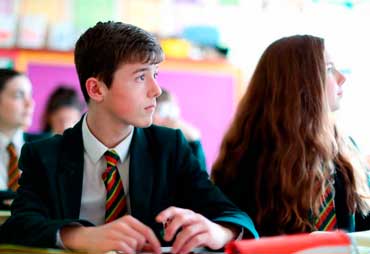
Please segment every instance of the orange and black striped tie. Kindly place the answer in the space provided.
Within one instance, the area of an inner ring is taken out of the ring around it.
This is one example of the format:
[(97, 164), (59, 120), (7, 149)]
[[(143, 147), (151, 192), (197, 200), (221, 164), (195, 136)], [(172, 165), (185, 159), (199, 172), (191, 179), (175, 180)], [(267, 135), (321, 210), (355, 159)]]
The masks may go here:
[(118, 154), (113, 150), (109, 150), (103, 155), (106, 159), (107, 163), (107, 168), (103, 174), (102, 173), (102, 178), (104, 182), (106, 189), (105, 222), (107, 223), (111, 222), (124, 215), (127, 211), (125, 194), (122, 182), (120, 175), (118, 171), (117, 165), (119, 158)]
[(8, 147), (7, 145), (7, 150), (9, 154), (8, 171), (8, 189), (15, 191), (16, 191), (19, 186), (18, 183), (18, 181), (20, 177), (20, 172), (18, 168), (18, 159), (15, 147), (13, 143), (9, 143)]
[(336, 229), (337, 228), (337, 224), (335, 208), (334, 199), (334, 192), (333, 187), (332, 185), (328, 183), (326, 187), (325, 193), (323, 198), (323, 202), (319, 210), (320, 213), (316, 219), (315, 224), (316, 229), (320, 231), (332, 231)]

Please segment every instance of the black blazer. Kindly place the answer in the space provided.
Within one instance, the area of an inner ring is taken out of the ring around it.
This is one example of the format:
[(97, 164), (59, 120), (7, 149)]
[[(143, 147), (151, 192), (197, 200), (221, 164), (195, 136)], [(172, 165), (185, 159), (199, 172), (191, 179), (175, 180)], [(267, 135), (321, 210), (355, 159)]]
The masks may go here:
[[(209, 181), (207, 173), (201, 169), (198, 161), (193, 155), (185, 139), (179, 130), (173, 130), (163, 127), (153, 126), (145, 129), (135, 128), (130, 150), (130, 172), (129, 176), (131, 209), (133, 216), (153, 229), (159, 240), (162, 226), (155, 222), (154, 218), (160, 211), (171, 206), (181, 207), (191, 209), (205, 216), (214, 221), (234, 223), (245, 228), (245, 232), (258, 237), (251, 219), (234, 205)], [(61, 227), (72, 222), (77, 222), (87, 226), (92, 225), (89, 221), (84, 221), (79, 219), (83, 178), (84, 152), (82, 137), (82, 120), (76, 126), (64, 132), (63, 136), (57, 135), (48, 139), (27, 144), (23, 147), (20, 160), (20, 167), (23, 171), (17, 195), (12, 205), (12, 216), (4, 223), (0, 242), (45, 247), (56, 247), (56, 234)]]
[(23, 134), (24, 140), (27, 144), (27, 142), (31, 142), (43, 139), (50, 137), (51, 137), (51, 134), (49, 133), (28, 133), (26, 132)]
[[(254, 221), (259, 211), (256, 209), (255, 192), (252, 191), (255, 189), (254, 183), (249, 179), (256, 179), (251, 170), (241, 170), (233, 182), (225, 186), (220, 183), (216, 182), (215, 183), (225, 194), (233, 202), (241, 209), (250, 215), (250, 216)], [(345, 231), (350, 232), (366, 230), (370, 230), (370, 216), (364, 217), (357, 213), (355, 214), (351, 214), (346, 204), (345, 196), (346, 194), (344, 186), (344, 181), (342, 175), (338, 170), (335, 175), (335, 182), (334, 186), (335, 190), (335, 209), (338, 228)], [(281, 230), (285, 230), (280, 226), (275, 224), (275, 216), (272, 212), (268, 219), (272, 223), (265, 223), (261, 225), (256, 224), (256, 228), (261, 236), (273, 236), (281, 234)], [(239, 167), (246, 169), (248, 164), (244, 163)], [(285, 231), (286, 234), (301, 233), (303, 232), (291, 232)], [(267, 180), (266, 184), (268, 184)]]
[(207, 168), (205, 154), (201, 143), (200, 140), (196, 140), (192, 141), (188, 141), (188, 143), (194, 155), (199, 161), (200, 165), (203, 170), (207, 171)]

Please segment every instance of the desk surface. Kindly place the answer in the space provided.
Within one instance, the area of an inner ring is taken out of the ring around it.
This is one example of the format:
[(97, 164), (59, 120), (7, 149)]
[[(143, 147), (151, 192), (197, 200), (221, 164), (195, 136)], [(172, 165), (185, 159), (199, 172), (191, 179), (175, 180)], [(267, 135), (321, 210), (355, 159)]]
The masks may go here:
[[(24, 253), (28, 253), (37, 254), (35, 253), (44, 254), (82, 254), (86, 253), (87, 254), (87, 252), (76, 252), (64, 250), (56, 249), (46, 249), (29, 247), (13, 245), (8, 245), (4, 244), (6, 245), (0, 245), (0, 253), (16, 253), (20, 254)], [(211, 252), (203, 248), (197, 248), (191, 253), (200, 254), (226, 254), (222, 252)], [(161, 247), (162, 253), (171, 253), (171, 247)], [(107, 252), (104, 254), (115, 254), (120, 252), (110, 251), (112, 252)], [(146, 252), (140, 252), (140, 254), (150, 254), (152, 253)]]

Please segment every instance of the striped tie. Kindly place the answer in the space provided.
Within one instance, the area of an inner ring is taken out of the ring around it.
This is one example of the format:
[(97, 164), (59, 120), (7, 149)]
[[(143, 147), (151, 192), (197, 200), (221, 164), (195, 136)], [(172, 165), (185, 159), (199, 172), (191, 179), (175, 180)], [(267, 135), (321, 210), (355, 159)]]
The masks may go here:
[(102, 178), (104, 182), (106, 189), (105, 222), (107, 223), (111, 222), (124, 215), (127, 211), (126, 203), (126, 199), (122, 182), (121, 178), (116, 165), (119, 159), (118, 154), (113, 150), (108, 150), (104, 155), (106, 159), (107, 163), (107, 168), (103, 174), (102, 173)]
[(9, 154), (8, 173), (8, 189), (13, 190), (11, 191), (16, 191), (19, 186), (18, 183), (18, 181), (20, 177), (20, 172), (18, 168), (18, 159), (16, 151), (13, 143), (9, 143), (8, 147), (7, 145), (7, 150)]
[(336, 229), (337, 227), (337, 223), (335, 210), (334, 199), (334, 192), (333, 187), (331, 184), (327, 184), (324, 196), (323, 198), (324, 200), (320, 207), (319, 212), (320, 212), (317, 218), (316, 217), (315, 225), (316, 229), (320, 231), (332, 231)]

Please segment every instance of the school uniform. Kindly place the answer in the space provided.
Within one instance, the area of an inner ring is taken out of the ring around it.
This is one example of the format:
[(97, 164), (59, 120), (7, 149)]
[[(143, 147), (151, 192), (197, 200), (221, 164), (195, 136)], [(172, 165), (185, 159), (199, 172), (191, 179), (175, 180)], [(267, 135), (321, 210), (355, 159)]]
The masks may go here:
[(207, 168), (205, 154), (201, 143), (200, 140), (195, 140), (193, 141), (188, 141), (188, 143), (194, 155), (198, 160), (200, 164), (202, 169), (206, 171), (207, 171)]
[[(337, 228), (349, 232), (351, 232), (370, 229), (370, 221), (369, 217), (364, 217), (357, 213), (355, 214), (350, 213), (346, 204), (345, 195), (346, 195), (345, 190), (343, 177), (341, 173), (337, 171), (334, 175), (334, 184), (335, 194), (334, 199)], [(255, 221), (258, 211), (256, 208), (255, 195), (251, 190), (255, 189), (253, 182), (245, 180), (248, 179), (253, 179), (256, 177), (250, 171), (244, 170), (239, 173), (234, 182), (226, 186), (216, 183), (217, 186), (224, 192), (227, 197), (243, 211), (249, 214), (253, 221)], [(293, 232), (285, 230), (275, 224), (274, 214), (272, 212), (268, 220), (272, 223), (265, 223), (261, 225), (256, 224), (256, 228), (260, 235), (261, 236), (271, 236), (280, 235), (283, 230), (286, 234), (303, 233), (301, 232)], [(246, 168), (246, 166), (241, 166), (241, 168)], [(310, 213), (306, 215), (310, 218)], [(266, 184), (269, 184), (267, 180)], [(245, 185), (251, 183), (247, 186)]]
[(6, 200), (13, 199), (15, 195), (14, 191), (8, 189), (8, 165), (10, 157), (6, 147), (11, 143), (13, 144), (17, 155), (19, 157), (22, 147), (25, 142), (30, 142), (47, 137), (46, 135), (42, 134), (33, 134), (24, 132), (21, 130), (19, 130), (10, 138), (7, 136), (0, 132), (0, 191), (0, 210), (5, 210), (9, 209), (9, 206), (3, 202)]
[[(130, 214), (153, 229), (157, 237), (166, 245), (161, 236), (163, 225), (155, 222), (155, 216), (163, 210), (171, 206), (175, 206), (190, 209), (203, 215), (213, 221), (230, 223), (243, 228), (245, 233), (257, 237), (257, 233), (249, 216), (242, 212), (223, 195), (220, 190), (211, 183), (206, 172), (202, 170), (198, 161), (193, 155), (187, 142), (180, 131), (156, 126), (152, 126), (148, 128), (133, 128), (132, 139), (129, 146), (129, 160), (128, 189)], [(20, 186), (12, 206), (12, 216), (4, 223), (0, 242), (45, 247), (58, 247), (56, 237), (58, 232), (63, 226), (73, 223), (79, 223), (86, 226), (93, 226), (100, 221), (94, 223), (85, 218), (81, 218), (81, 210), (86, 209), (86, 203), (80, 203), (87, 196), (83, 193), (86, 158), (86, 148), (83, 141), (83, 120), (60, 135), (44, 140), (27, 144), (23, 147), (20, 162), (20, 167), (23, 171), (20, 181)], [(88, 213), (84, 212), (84, 217), (89, 217)]]

